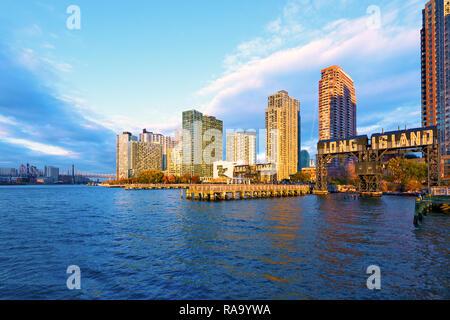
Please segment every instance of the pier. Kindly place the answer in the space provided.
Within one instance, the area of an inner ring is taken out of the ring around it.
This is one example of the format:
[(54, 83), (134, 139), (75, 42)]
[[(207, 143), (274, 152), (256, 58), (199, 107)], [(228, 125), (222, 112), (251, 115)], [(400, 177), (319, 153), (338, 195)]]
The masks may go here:
[(423, 217), (432, 211), (445, 213), (448, 214), (450, 213), (450, 187), (435, 187), (430, 189), (430, 194), (417, 198), (415, 206), (414, 225), (417, 226), (423, 221)]
[(107, 188), (123, 188), (126, 190), (153, 190), (158, 189), (156, 190), (171, 189), (185, 189), (189, 187), (191, 185), (187, 184), (115, 184), (111, 185), (107, 184), (99, 184), (98, 186), (104, 187)]
[[(186, 188), (185, 198), (191, 200), (209, 201), (224, 200), (246, 200), (264, 198), (284, 197), (293, 196), (301, 196), (310, 193), (310, 189), (309, 185), (266, 185), (262, 184), (248, 185), (239, 184), (235, 185), (193, 185)], [(181, 197), (184, 198), (184, 191), (182, 188), (181, 193)]]
[(175, 189), (184, 189), (191, 185), (185, 184), (129, 184), (131, 185), (126, 185), (124, 186), (125, 190), (148, 190)]

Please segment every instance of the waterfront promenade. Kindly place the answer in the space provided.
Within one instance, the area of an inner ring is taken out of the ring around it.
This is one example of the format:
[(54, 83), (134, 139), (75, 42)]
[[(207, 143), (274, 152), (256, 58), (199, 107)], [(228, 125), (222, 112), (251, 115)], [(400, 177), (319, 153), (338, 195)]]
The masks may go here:
[(264, 198), (282, 197), (289, 196), (302, 196), (310, 193), (310, 185), (286, 185), (264, 184), (255, 184), (251, 185), (243, 184), (216, 185), (208, 184), (132, 184), (114, 185), (102, 184), (101, 186), (109, 188), (123, 188), (126, 190), (146, 190), (169, 189), (181, 189), (181, 197), (190, 200), (206, 200), (210, 201), (219, 200), (238, 200)]
[(188, 184), (110, 184), (100, 184), (100, 186), (108, 188), (123, 188), (126, 190), (145, 190), (164, 189), (185, 189), (192, 185)]

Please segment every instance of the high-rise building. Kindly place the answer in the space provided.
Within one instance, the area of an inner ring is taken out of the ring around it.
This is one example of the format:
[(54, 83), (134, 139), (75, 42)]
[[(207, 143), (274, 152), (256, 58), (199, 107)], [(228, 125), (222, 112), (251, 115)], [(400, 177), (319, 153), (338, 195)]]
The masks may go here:
[(248, 165), (252, 165), (256, 163), (257, 151), (257, 136), (255, 131), (231, 131), (226, 133), (226, 160), (229, 162), (243, 162)]
[(169, 136), (165, 136), (161, 134), (156, 134), (152, 132), (148, 132), (145, 128), (142, 133), (140, 135), (140, 141), (145, 143), (149, 143), (160, 144), (162, 148), (162, 170), (167, 170), (168, 166), (167, 158), (168, 156), (168, 150), (173, 148), (174, 146), (174, 140), (173, 138)]
[(163, 170), (162, 151), (162, 145), (157, 143), (147, 143), (140, 141), (131, 141), (132, 166), (131, 170), (132, 176), (137, 176), (141, 172), (145, 170), (156, 170), (161, 171)]
[(319, 84), (319, 141), (334, 139), (343, 139), (356, 136), (356, 95), (353, 81), (349, 75), (339, 66), (333, 66), (323, 70)]
[(131, 160), (131, 141), (138, 139), (128, 132), (123, 132), (123, 134), (117, 136), (116, 159), (116, 175), (117, 179), (121, 179), (125, 178), (126, 179), (132, 176), (131, 171), (132, 167)]
[(268, 97), (268, 107), (265, 112), (266, 144), (266, 162), (275, 164), (277, 169), (277, 177), (278, 181), (291, 178), (290, 176), (298, 171), (300, 158), (300, 101), (289, 96), (287, 92), (283, 90), (275, 94)]
[(174, 138), (172, 147), (167, 150), (167, 175), (182, 176), (182, 130), (177, 130), (175, 133), (175, 138)]
[(450, 72), (449, 68), (450, 58), (450, 1), (446, 0), (431, 0), (426, 4), (422, 14), (421, 45), (421, 76), (422, 98), (422, 111), (421, 118), (423, 127), (430, 126), (437, 126), (441, 145), (442, 154), (446, 155), (450, 155)]
[(204, 115), (200, 112), (195, 110), (183, 111), (183, 118), (182, 157), (182, 173), (194, 175), (198, 174), (202, 177), (213, 177), (213, 162), (222, 160), (223, 138), (223, 122), (211, 116)]
[(158, 143), (146, 142), (140, 141), (129, 132), (125, 132), (122, 134), (117, 136), (116, 169), (117, 179), (128, 178), (138, 175), (142, 170), (157, 170), (162, 171), (162, 145)]
[(308, 168), (310, 165), (310, 156), (307, 150), (301, 150), (301, 169), (306, 168)]

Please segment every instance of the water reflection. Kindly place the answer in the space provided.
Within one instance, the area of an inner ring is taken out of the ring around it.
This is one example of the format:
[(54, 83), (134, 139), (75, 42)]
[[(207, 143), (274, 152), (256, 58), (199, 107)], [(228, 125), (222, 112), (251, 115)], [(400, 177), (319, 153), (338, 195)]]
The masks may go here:
[[(340, 195), (318, 196), (219, 202), (193, 202), (180, 199), (179, 190), (132, 191), (77, 187), (54, 188), (3, 188), (0, 193), (0, 222), (3, 227), (0, 237), (3, 245), (0, 254), (0, 297), (25, 299), (38, 297), (37, 292), (30, 289), (29, 283), (45, 288), (46, 296), (40, 298), (140, 299), (296, 299), (449, 298), (448, 249), (448, 217), (432, 213), (419, 229), (413, 227), (414, 198), (384, 197), (380, 199), (348, 199)], [(72, 293), (65, 289), (65, 268), (72, 263), (80, 265), (83, 275), (83, 293)], [(366, 288), (366, 267), (372, 264), (380, 265), (382, 272), (382, 291), (374, 292)], [(23, 198), (28, 205), (19, 211), (11, 199)]]

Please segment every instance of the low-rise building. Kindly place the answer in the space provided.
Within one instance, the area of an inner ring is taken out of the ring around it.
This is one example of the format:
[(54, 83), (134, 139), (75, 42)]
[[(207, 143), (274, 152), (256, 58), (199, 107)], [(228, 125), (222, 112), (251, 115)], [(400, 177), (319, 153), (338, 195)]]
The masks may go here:
[(270, 163), (264, 164), (259, 163), (252, 165), (236, 165), (234, 168), (233, 177), (235, 180), (252, 183), (275, 183), (277, 180), (277, 168), (275, 164)]
[(234, 176), (234, 170), (236, 166), (240, 165), (244, 165), (246, 163), (243, 161), (217, 161), (213, 163), (213, 179), (217, 180), (218, 179), (232, 180)]
[(316, 181), (316, 167), (307, 167), (309, 168), (304, 168), (302, 169), (302, 173), (306, 173), (310, 175), (311, 177), (311, 178), (310, 182), (313, 183)]

